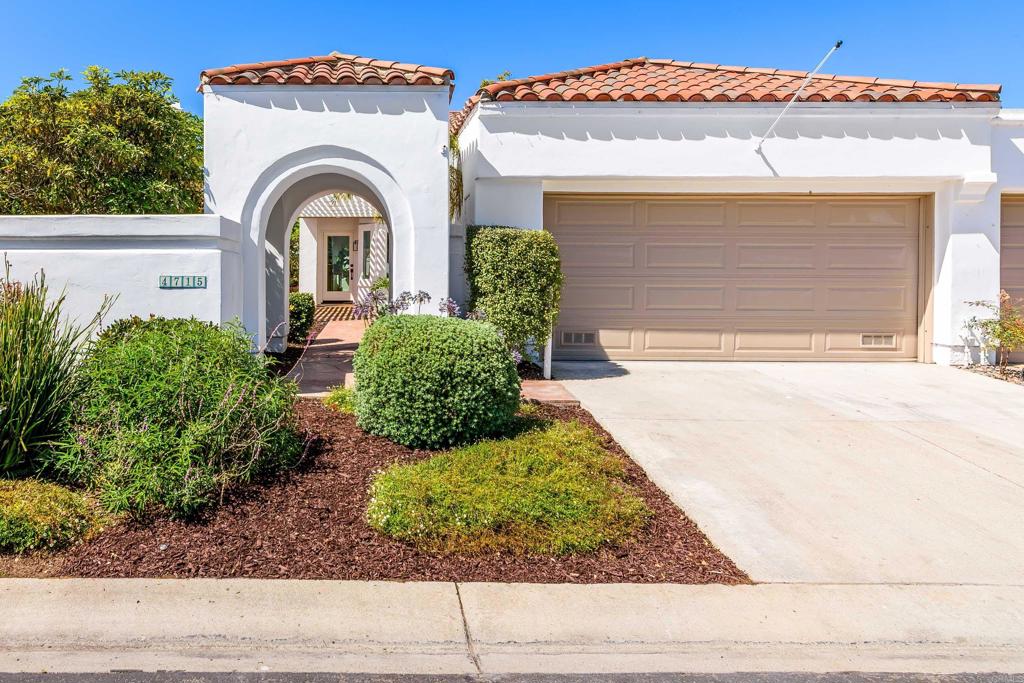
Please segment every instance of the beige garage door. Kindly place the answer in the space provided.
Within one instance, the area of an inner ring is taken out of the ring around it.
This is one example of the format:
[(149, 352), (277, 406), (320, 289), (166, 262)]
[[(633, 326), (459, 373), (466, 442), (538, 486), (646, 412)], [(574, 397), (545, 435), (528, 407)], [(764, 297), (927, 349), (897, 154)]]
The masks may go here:
[[(1005, 197), (1002, 202), (1001, 241), (1000, 249), (1001, 271), (1001, 288), (1007, 292), (1016, 303), (1024, 300), (1024, 197)], [(1024, 352), (1011, 354), (1011, 362), (1024, 362)]]
[(565, 279), (561, 318), (554, 337), (555, 359), (642, 359), (857, 360), (914, 359), (917, 349), (919, 199), (899, 197), (723, 197), (600, 195), (548, 195), (545, 199), (545, 226), (560, 244)]

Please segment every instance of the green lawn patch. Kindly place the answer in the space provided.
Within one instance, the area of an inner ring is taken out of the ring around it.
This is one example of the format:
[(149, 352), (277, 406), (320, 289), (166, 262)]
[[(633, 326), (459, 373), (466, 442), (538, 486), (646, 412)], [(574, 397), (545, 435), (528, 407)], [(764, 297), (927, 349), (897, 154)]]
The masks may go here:
[(367, 513), (369, 523), (381, 532), (432, 552), (465, 553), (496, 551), (561, 555), (594, 551), (602, 546), (626, 543), (648, 520), (652, 512), (625, 482), (622, 460), (604, 449), (595, 433), (577, 421), (544, 422), (523, 416), (523, 429), (518, 435), (455, 449), (416, 463), (394, 465), (377, 476), (371, 486), (371, 499)]

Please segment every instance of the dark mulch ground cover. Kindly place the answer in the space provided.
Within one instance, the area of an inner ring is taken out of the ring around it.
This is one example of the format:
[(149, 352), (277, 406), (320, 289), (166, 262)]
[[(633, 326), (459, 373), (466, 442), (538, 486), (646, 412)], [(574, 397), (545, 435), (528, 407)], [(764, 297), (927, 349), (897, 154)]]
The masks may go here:
[(232, 495), (205, 519), (190, 524), (162, 519), (118, 525), (47, 563), (40, 573), (61, 576), (104, 577), (231, 577), (322, 579), (363, 579), (588, 583), (611, 582), (747, 583), (749, 579), (658, 489), (584, 409), (540, 406), (540, 416), (550, 419), (580, 419), (601, 434), (607, 447), (625, 459), (629, 480), (655, 513), (649, 527), (631, 544), (581, 556), (551, 557), (492, 554), (473, 556), (435, 556), (381, 535), (364, 522), (368, 485), (374, 473), (392, 463), (430, 457), (430, 452), (412, 450), (366, 434), (355, 426), (353, 417), (331, 411), (315, 400), (302, 400), (299, 408), (302, 425), (314, 439), (302, 467), (265, 486), (254, 486)]
[(320, 321), (312, 323), (306, 341), (299, 343), (289, 343), (284, 352), (276, 353), (269, 352), (265, 354), (276, 362), (271, 366), (271, 371), (277, 376), (282, 377), (288, 374), (288, 373), (299, 359), (306, 348), (317, 336), (321, 332), (325, 326), (327, 322)]
[(1024, 365), (1018, 364), (1012, 364), (1003, 369), (998, 366), (988, 365), (978, 365), (964, 366), (963, 369), (979, 374), (1020, 385), (1024, 385)]

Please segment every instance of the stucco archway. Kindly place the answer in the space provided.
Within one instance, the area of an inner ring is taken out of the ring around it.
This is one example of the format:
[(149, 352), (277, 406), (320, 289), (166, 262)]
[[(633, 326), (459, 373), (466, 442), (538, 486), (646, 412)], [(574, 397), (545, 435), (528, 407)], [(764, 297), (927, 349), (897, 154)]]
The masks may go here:
[[(414, 254), (416, 249), (414, 224), (408, 200), (391, 175), (378, 163), (354, 151), (341, 148), (319, 148), (292, 155), (277, 164), (253, 190), (251, 208), (243, 220), (242, 275), (243, 285), (243, 323), (253, 337), (258, 348), (275, 350), (287, 328), (279, 324), (287, 319), (287, 295), (286, 276), (288, 265), (287, 230), (307, 202), (330, 192), (348, 192), (362, 196), (380, 212), (390, 228), (392, 284), (395, 291), (415, 290), (417, 286)], [(279, 333), (272, 341), (269, 336), (275, 329)]]

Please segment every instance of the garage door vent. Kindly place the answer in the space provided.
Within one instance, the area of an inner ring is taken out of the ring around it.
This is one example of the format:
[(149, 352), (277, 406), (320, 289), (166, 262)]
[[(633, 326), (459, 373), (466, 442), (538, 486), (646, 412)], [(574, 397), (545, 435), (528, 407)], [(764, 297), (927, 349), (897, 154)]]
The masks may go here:
[(595, 332), (563, 331), (561, 335), (561, 346), (593, 346), (596, 340), (596, 336)]
[(867, 333), (861, 335), (861, 348), (870, 349), (896, 349), (896, 335), (887, 333), (882, 334), (876, 333)]

